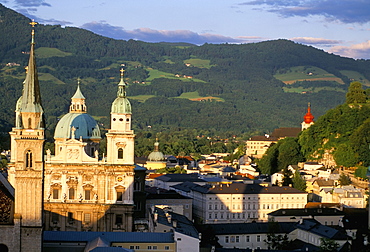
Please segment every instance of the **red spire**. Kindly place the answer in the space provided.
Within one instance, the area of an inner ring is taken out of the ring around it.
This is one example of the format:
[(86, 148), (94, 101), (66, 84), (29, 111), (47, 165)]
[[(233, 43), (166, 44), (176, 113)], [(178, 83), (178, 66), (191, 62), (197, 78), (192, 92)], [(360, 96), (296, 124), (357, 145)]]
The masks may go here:
[(304, 117), (304, 122), (308, 124), (312, 123), (314, 118), (314, 117), (311, 113), (310, 103), (308, 103), (308, 105), (307, 112)]

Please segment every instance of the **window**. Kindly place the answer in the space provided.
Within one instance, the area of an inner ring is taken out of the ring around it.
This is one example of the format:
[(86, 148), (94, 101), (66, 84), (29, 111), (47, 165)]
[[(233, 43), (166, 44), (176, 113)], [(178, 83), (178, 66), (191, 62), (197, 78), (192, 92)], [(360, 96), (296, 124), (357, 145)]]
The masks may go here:
[(69, 188), (69, 199), (75, 199), (75, 188), (71, 187), (73, 188)]
[(67, 219), (68, 223), (72, 224), (74, 222), (73, 213), (72, 212), (68, 212)]
[(123, 159), (123, 150), (124, 149), (120, 148), (118, 150), (118, 159)]
[(261, 240), (261, 236), (259, 235), (257, 235), (256, 240), (258, 242), (262, 241)]
[(147, 247), (148, 250), (152, 250), (152, 246), (150, 245), (148, 246)]
[(240, 242), (240, 237), (238, 236), (235, 237), (235, 242), (238, 243)]
[(164, 249), (165, 250), (169, 250), (171, 248), (169, 246), (165, 246)]
[(52, 212), (52, 222), (55, 223), (59, 222), (59, 214)]
[(153, 246), (153, 250), (157, 250), (157, 246)]
[(91, 214), (89, 213), (85, 213), (84, 216), (84, 222), (86, 223), (90, 223), (91, 221)]
[(85, 199), (86, 200), (91, 200), (91, 190), (87, 189), (85, 191), (84, 189)]
[(189, 209), (189, 204), (185, 204), (185, 209)]
[(141, 248), (139, 247), (141, 246), (136, 245), (138, 246), (135, 246), (135, 248), (136, 250)]
[(216, 220), (218, 217), (217, 213), (213, 214), (216, 216), (214, 216)]
[(131, 249), (134, 249), (134, 246), (132, 245), (131, 244), (129, 248)]
[(250, 242), (250, 236), (246, 236), (246, 242)]
[(225, 236), (225, 243), (229, 243), (229, 236)]
[(26, 154), (26, 168), (32, 168), (32, 153), (29, 149)]
[(59, 199), (59, 189), (53, 189), (53, 199)]
[(121, 214), (116, 214), (115, 223), (115, 225), (122, 225), (123, 221), (123, 215)]
[(122, 201), (123, 195), (123, 191), (120, 190), (116, 192), (117, 196), (116, 194), (117, 198), (117, 201)]
[(216, 211), (218, 207), (217, 208), (217, 204), (216, 205), (215, 203), (214, 208)]
[(209, 204), (209, 210), (212, 210), (212, 206), (213, 205)]

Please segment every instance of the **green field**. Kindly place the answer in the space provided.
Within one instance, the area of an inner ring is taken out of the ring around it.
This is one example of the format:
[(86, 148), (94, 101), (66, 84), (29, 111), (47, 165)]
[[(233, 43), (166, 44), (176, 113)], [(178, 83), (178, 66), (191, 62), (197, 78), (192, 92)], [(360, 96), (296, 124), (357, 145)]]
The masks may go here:
[(39, 58), (60, 57), (64, 57), (73, 55), (71, 54), (73, 53), (64, 52), (56, 48), (40, 47), (41, 48), (37, 48), (35, 52), (36, 52), (36, 56)]
[(346, 91), (342, 89), (338, 88), (329, 87), (311, 88), (303, 88), (301, 87), (297, 88), (293, 88), (283, 87), (284, 92), (289, 93), (316, 93), (320, 91), (326, 90), (327, 91), (334, 91), (341, 92), (345, 93)]
[(187, 99), (193, 101), (213, 101), (224, 102), (224, 99), (217, 97), (205, 97), (199, 96), (198, 90), (194, 92), (186, 92), (181, 94), (180, 96), (174, 98), (178, 98)]
[[(58, 79), (51, 74), (49, 73), (38, 73), (38, 77), (40, 81), (50, 81), (56, 84), (65, 84), (64, 82)], [(77, 81), (76, 82), (77, 84)]]
[(216, 66), (214, 65), (210, 65), (210, 60), (206, 60), (197, 58), (192, 58), (190, 59), (184, 60), (184, 64), (190, 64), (192, 66), (201, 68), (205, 68), (209, 69), (213, 66)]
[(134, 100), (136, 100), (140, 102), (144, 102), (148, 99), (156, 96), (154, 95), (139, 95), (137, 96), (130, 96), (127, 98)]
[(189, 82), (193, 81), (196, 82), (201, 82), (205, 83), (205, 81), (198, 79), (194, 78), (190, 79), (186, 78), (176, 77), (175, 74), (165, 72), (157, 70), (158, 69), (148, 68), (145, 70), (149, 71), (149, 78), (146, 79), (147, 83), (145, 84), (150, 84), (150, 81), (154, 80), (152, 79), (160, 78), (177, 79), (182, 81)]
[(298, 67), (292, 67), (288, 69), (280, 70), (279, 70), (277, 74), (274, 75), (275, 78), (280, 80), (284, 82), (286, 84), (291, 84), (297, 81), (335, 81), (341, 84), (345, 83), (339, 78), (332, 74), (331, 74), (320, 68), (316, 67), (296, 66)]
[(345, 70), (341, 70), (343, 71), (339, 71), (344, 75), (346, 76), (352, 81), (350, 82), (356, 81), (360, 82), (365, 86), (370, 86), (370, 81), (366, 79), (363, 75), (355, 71)]

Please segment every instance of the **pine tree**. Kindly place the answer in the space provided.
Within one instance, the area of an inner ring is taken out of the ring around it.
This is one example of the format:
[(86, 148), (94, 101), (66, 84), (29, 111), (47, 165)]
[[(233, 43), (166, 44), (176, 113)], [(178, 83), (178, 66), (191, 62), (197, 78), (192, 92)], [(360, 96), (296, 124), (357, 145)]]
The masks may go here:
[(295, 172), (292, 181), (293, 179), (293, 187), (299, 190), (304, 191), (305, 191), (307, 187), (306, 182), (302, 177), (300, 174), (300, 173), (297, 169)]

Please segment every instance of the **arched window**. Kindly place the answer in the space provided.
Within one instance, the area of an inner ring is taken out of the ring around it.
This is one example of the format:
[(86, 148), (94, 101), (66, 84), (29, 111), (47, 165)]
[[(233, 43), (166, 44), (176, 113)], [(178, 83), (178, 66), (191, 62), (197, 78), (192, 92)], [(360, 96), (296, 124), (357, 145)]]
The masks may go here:
[(32, 127), (32, 122), (31, 118), (28, 118), (28, 128), (31, 129)]
[(4, 244), (0, 244), (0, 251), (3, 252), (8, 252), (9, 251), (7, 246)]
[(120, 148), (118, 150), (118, 159), (123, 159), (123, 150), (124, 149)]
[(31, 168), (33, 167), (32, 162), (32, 154), (31, 150), (28, 150), (26, 154), (26, 161), (25, 159), (26, 163), (25, 161), (26, 165), (26, 168)]

